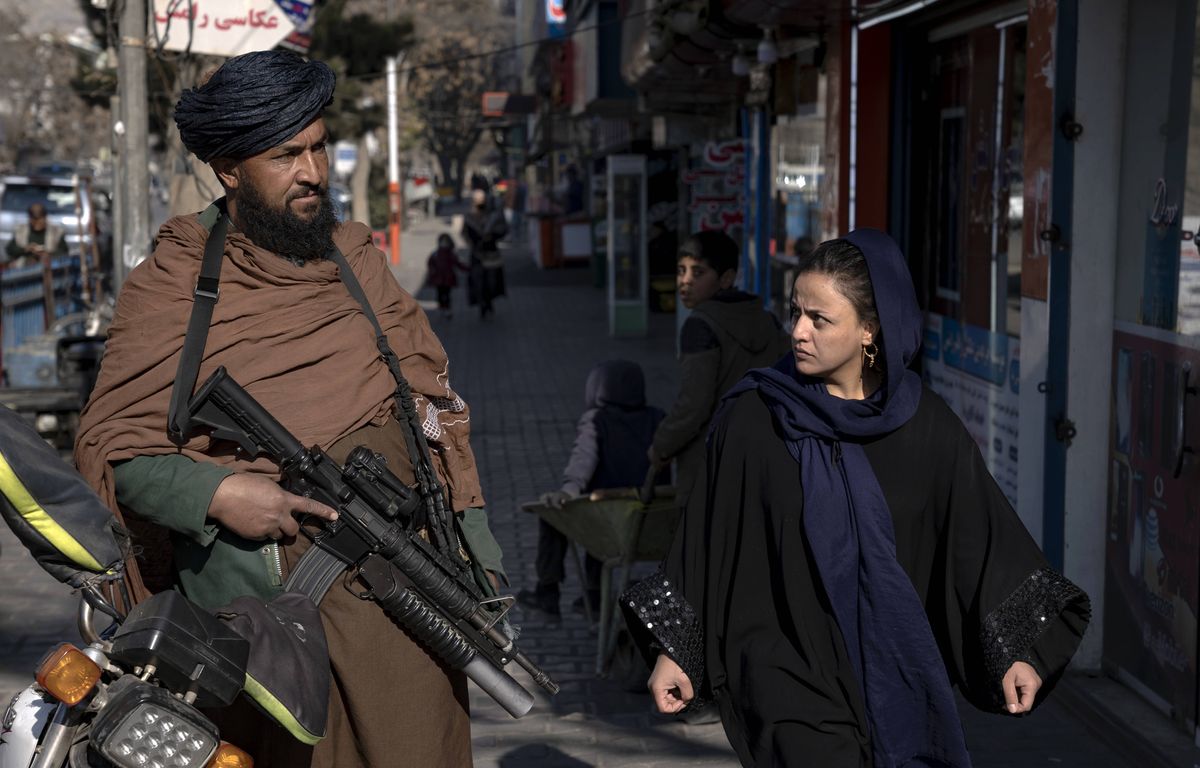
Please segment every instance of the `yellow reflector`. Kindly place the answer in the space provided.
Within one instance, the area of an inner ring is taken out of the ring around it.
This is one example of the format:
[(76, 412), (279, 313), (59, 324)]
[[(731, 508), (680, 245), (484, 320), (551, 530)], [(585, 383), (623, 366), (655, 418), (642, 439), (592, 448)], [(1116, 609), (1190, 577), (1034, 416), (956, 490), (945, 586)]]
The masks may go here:
[(209, 762), (207, 768), (253, 768), (254, 762), (250, 755), (241, 749), (227, 742), (222, 741), (213, 757)]
[(43, 660), (36, 675), (36, 682), (52, 696), (69, 706), (73, 706), (83, 700), (101, 678), (101, 671), (98, 665), (71, 644), (63, 643), (49, 653)]

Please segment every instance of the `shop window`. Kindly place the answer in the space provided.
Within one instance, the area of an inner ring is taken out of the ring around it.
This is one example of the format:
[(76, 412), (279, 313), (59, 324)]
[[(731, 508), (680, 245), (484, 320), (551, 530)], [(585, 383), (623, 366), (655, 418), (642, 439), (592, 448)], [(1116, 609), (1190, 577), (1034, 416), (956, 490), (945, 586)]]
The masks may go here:
[(936, 204), (932, 212), (931, 240), (930, 244), (935, 266), (935, 295), (945, 302), (959, 303), (960, 299), (960, 273), (963, 267), (959, 257), (962, 250), (961, 211), (963, 166), (963, 128), (966, 111), (960, 107), (942, 108), (938, 130), (938, 150), (936, 158)]
[(1020, 331), (1020, 286), (1023, 231), (1023, 168), (1026, 24), (1023, 17), (999, 23), (991, 23), (946, 37), (933, 30), (924, 66), (926, 75), (917, 85), (912, 143), (912, 231), (909, 244), (910, 257), (926, 306), (935, 313), (998, 335), (1018, 336)]
[(772, 236), (769, 287), (772, 309), (781, 320), (786, 320), (797, 261), (823, 240), (839, 235), (833, 224), (833, 211), (823, 207), (829, 196), (826, 187), (826, 136), (828, 129), (826, 116), (827, 78), (814, 66), (797, 66), (787, 71), (791, 74), (776, 87), (786, 86), (791, 97), (787, 102), (788, 112), (778, 115), (771, 142), (774, 155), (772, 159)]
[[(1186, 172), (1181, 222), (1179, 258), (1176, 294), (1176, 312), (1174, 328), (1178, 333), (1200, 338), (1200, 251), (1197, 239), (1200, 235), (1200, 43), (1193, 50), (1193, 61), (1189, 118)], [(1152, 219), (1157, 218), (1161, 225), (1167, 225), (1173, 215), (1165, 182), (1160, 181), (1155, 190), (1155, 204), (1152, 210)], [(1196, 39), (1200, 42), (1200, 23)]]

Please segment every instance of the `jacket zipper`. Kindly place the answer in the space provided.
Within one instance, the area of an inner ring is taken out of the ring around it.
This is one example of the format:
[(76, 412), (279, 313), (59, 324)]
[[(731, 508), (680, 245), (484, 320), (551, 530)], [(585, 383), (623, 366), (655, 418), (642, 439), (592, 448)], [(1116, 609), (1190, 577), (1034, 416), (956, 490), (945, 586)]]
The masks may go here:
[(841, 464), (842, 460), (842, 448), (841, 441), (835, 440), (833, 443), (833, 458), (834, 464)]
[(269, 566), (272, 568), (272, 584), (275, 586), (283, 586), (281, 561), (281, 557), (278, 543), (274, 542), (263, 548), (262, 552), (267, 557)]

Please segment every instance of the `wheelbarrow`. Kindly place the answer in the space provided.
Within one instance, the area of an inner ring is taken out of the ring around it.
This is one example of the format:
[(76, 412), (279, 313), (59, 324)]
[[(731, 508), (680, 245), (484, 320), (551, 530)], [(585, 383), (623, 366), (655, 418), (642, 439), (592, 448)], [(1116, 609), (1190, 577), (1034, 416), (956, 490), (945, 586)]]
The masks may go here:
[[(522, 510), (536, 514), (567, 537), (580, 580), (584, 582), (583, 567), (575, 545), (581, 547), (602, 563), (599, 621), (595, 668), (597, 676), (607, 673), (614, 652), (619, 624), (618, 599), (628, 584), (631, 564), (638, 561), (661, 561), (669, 551), (681, 511), (676, 507), (674, 488), (670, 486), (655, 487), (648, 483), (644, 488), (607, 489), (569, 500), (559, 510), (536, 502), (524, 504)], [(618, 585), (613, 590), (612, 571), (619, 568)], [(586, 598), (583, 605), (591, 618)]]

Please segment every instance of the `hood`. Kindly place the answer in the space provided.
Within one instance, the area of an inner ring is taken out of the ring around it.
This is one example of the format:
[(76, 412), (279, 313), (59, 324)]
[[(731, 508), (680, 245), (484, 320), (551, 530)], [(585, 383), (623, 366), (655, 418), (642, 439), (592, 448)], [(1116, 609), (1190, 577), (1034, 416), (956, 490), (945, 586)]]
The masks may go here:
[(872, 283), (876, 307), (881, 327), (878, 343), (885, 360), (887, 378), (883, 387), (883, 399), (886, 404), (903, 389), (905, 379), (920, 378), (908, 368), (919, 352), (923, 335), (923, 316), (918, 303), (912, 278), (905, 259), (898, 246), (890, 236), (878, 230), (863, 228), (850, 233), (844, 238), (859, 248), (864, 254)]
[(722, 400), (726, 403), (748, 389), (758, 389), (788, 439), (797, 440), (811, 434), (831, 439), (862, 438), (885, 434), (902, 426), (915, 413), (921, 399), (921, 377), (908, 367), (919, 351), (922, 337), (922, 316), (906, 261), (895, 242), (887, 235), (877, 230), (858, 229), (844, 237), (863, 252), (871, 280), (881, 327), (878, 342), (886, 362), (886, 380), (878, 390), (864, 400), (841, 399), (829, 394), (821, 380), (798, 374), (791, 356), (780, 360), (774, 367), (751, 370)]
[(762, 300), (756, 295), (737, 290), (726, 290), (699, 305), (692, 312), (710, 317), (715, 324), (731, 336), (741, 346), (751, 352), (758, 353), (777, 343), (782, 331), (777, 320), (763, 309)]
[(624, 408), (639, 408), (645, 406), (645, 392), (644, 373), (637, 363), (626, 360), (611, 360), (596, 365), (589, 373), (585, 388), (585, 408), (597, 408), (607, 405), (612, 405)]

